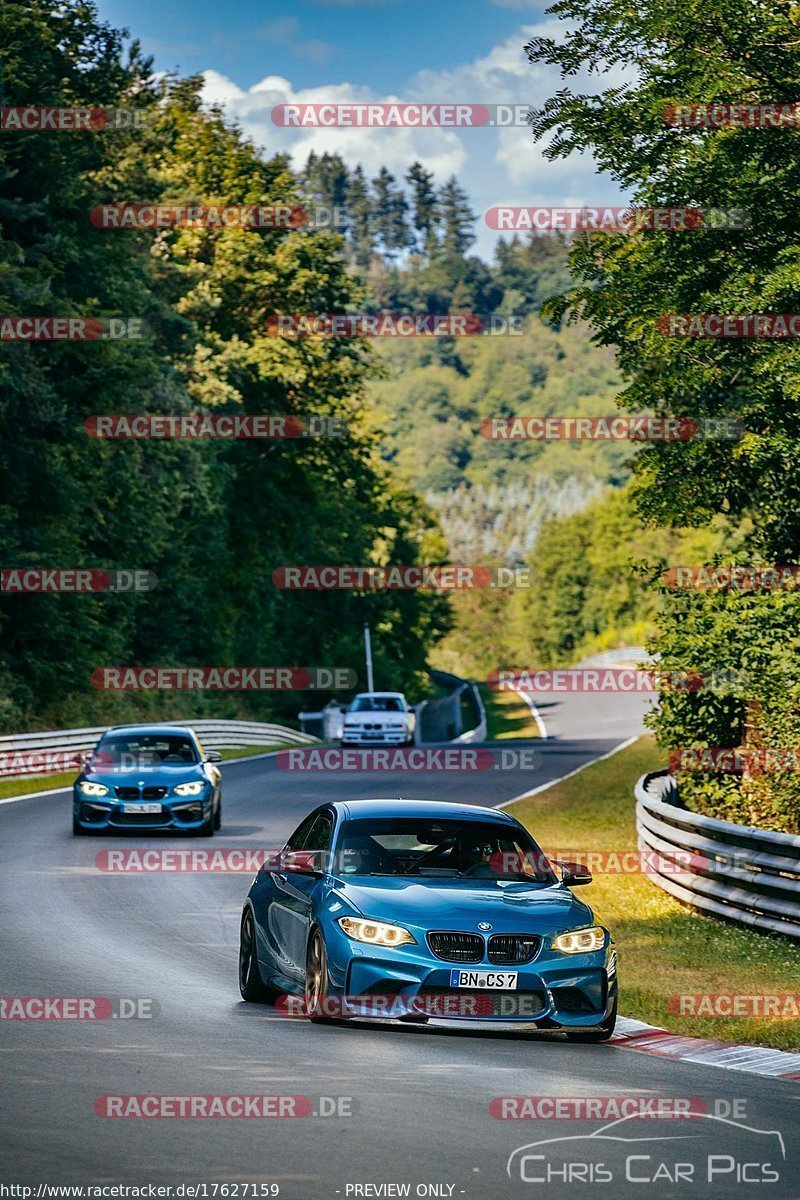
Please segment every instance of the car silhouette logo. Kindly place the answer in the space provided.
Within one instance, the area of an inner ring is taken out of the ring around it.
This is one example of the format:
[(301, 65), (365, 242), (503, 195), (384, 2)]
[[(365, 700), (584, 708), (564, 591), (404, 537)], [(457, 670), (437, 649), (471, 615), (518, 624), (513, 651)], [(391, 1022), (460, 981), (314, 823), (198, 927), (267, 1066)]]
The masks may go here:
[(481, 931), (488, 931), (492, 929), (492, 925), (487, 922), (479, 922), (477, 928)]

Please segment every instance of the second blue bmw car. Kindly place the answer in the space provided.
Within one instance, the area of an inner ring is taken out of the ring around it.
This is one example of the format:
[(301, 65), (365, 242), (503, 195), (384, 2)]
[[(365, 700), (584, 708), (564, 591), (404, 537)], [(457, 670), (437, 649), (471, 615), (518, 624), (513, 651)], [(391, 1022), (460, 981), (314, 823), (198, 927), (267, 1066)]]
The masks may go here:
[(222, 759), (218, 752), (203, 750), (194, 732), (189, 728), (170, 725), (112, 727), (102, 736), (73, 786), (73, 834), (80, 835), (103, 830), (139, 829), (143, 831), (168, 830), (211, 836), (220, 828), (222, 807), (221, 772), (214, 764)]
[(523, 826), (504, 811), (431, 801), (361, 800), (323, 804), (302, 822), (279, 854), (267, 861), (253, 882), (242, 913), (239, 965), (240, 992), (246, 1001), (274, 1000), (283, 993), (302, 998), (302, 1009), (314, 1021), (364, 1016), (424, 1022), (431, 1017), (519, 1022), (566, 1033), (570, 1039), (598, 1041), (612, 1036), (617, 1010), (616, 952), (609, 931), (595, 922), (592, 910), (573, 895), (569, 887), (592, 879), (576, 864), (560, 863), (560, 878)]

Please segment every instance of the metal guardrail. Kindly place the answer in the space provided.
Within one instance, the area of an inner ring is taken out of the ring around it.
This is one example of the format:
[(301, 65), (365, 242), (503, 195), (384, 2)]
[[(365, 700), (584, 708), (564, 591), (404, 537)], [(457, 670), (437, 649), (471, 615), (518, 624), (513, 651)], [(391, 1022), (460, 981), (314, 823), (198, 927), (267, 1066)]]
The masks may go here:
[[(449, 692), (448, 696), (429, 701), (426, 716), (429, 723), (435, 721), (441, 727), (435, 731), (431, 728), (429, 735), (430, 740), (447, 740), (457, 742), (472, 742), (485, 741), (488, 735), (485, 711), (477, 686), (474, 682), (437, 669), (431, 669), (429, 673), (432, 680)], [(468, 730), (463, 731), (461, 707), (461, 697), (464, 692), (469, 692), (478, 718), (476, 726)], [(447, 729), (440, 728), (445, 724), (449, 725)]]
[(800, 941), (800, 837), (732, 823), (690, 812), (678, 806), (677, 781), (665, 771), (644, 774), (635, 785), (636, 821), (640, 850), (654, 852), (648, 869), (653, 882), (674, 897), (700, 911), (761, 932), (778, 933)]
[[(75, 756), (92, 750), (101, 736), (110, 726), (101, 726), (67, 730), (62, 730), (0, 736), (0, 777), (36, 775), (46, 774), (55, 769), (68, 770), (70, 766), (65, 763), (60, 767), (43, 765), (49, 760), (54, 763), (63, 756)], [(178, 726), (186, 725), (194, 730), (205, 748), (218, 750), (258, 745), (281, 744), (291, 745), (316, 743), (318, 739), (310, 735), (273, 723), (215, 719), (161, 722), (157, 723)]]
[(467, 687), (471, 692), (478, 715), (478, 724), (473, 728), (461, 734), (455, 741), (462, 743), (480, 742), (488, 740), (488, 728), (485, 708), (479, 691), (475, 683), (467, 680)]

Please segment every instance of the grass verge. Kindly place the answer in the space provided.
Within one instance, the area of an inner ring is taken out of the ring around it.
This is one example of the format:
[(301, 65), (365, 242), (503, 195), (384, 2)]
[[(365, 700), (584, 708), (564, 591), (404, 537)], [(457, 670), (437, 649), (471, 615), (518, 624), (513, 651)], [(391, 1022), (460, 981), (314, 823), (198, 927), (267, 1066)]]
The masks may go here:
[[(800, 1049), (800, 1018), (701, 1017), (671, 1014), (668, 1005), (671, 995), (720, 993), (750, 996), (797, 993), (797, 949), (786, 939), (760, 935), (693, 912), (658, 888), (645, 874), (597, 874), (593, 883), (579, 888), (575, 894), (593, 907), (596, 917), (613, 931), (618, 947), (622, 1013), (681, 1034), (795, 1050)], [(624, 851), (637, 849), (633, 792), (634, 781), (646, 771), (659, 768), (659, 755), (652, 738), (646, 737), (608, 759), (531, 798), (512, 805), (509, 811), (526, 826), (546, 852)]]
[(485, 708), (489, 740), (502, 740), (520, 738), (534, 738), (540, 735), (528, 704), (514, 691), (495, 692), (484, 684), (479, 684), (478, 688)]

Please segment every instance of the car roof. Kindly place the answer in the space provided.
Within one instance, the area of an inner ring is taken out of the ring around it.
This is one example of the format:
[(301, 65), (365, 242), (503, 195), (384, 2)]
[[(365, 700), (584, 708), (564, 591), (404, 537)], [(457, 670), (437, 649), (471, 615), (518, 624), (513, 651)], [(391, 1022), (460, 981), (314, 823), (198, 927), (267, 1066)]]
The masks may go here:
[(409, 800), (399, 797), (386, 798), (362, 799), (332, 802), (330, 806), (347, 817), (357, 818), (370, 817), (397, 817), (454, 818), (466, 818), (477, 821), (496, 821), (517, 825), (516, 819), (505, 812), (486, 807), (434, 800)]
[(145, 734), (150, 735), (183, 734), (195, 738), (195, 732), (190, 728), (185, 726), (162, 723), (160, 724), (141, 724), (114, 726), (109, 728), (102, 736), (109, 734)]
[(404, 693), (396, 691), (376, 691), (370, 692), (367, 691), (363, 692), (356, 693), (356, 698), (363, 696), (384, 697), (397, 697), (404, 698)]

